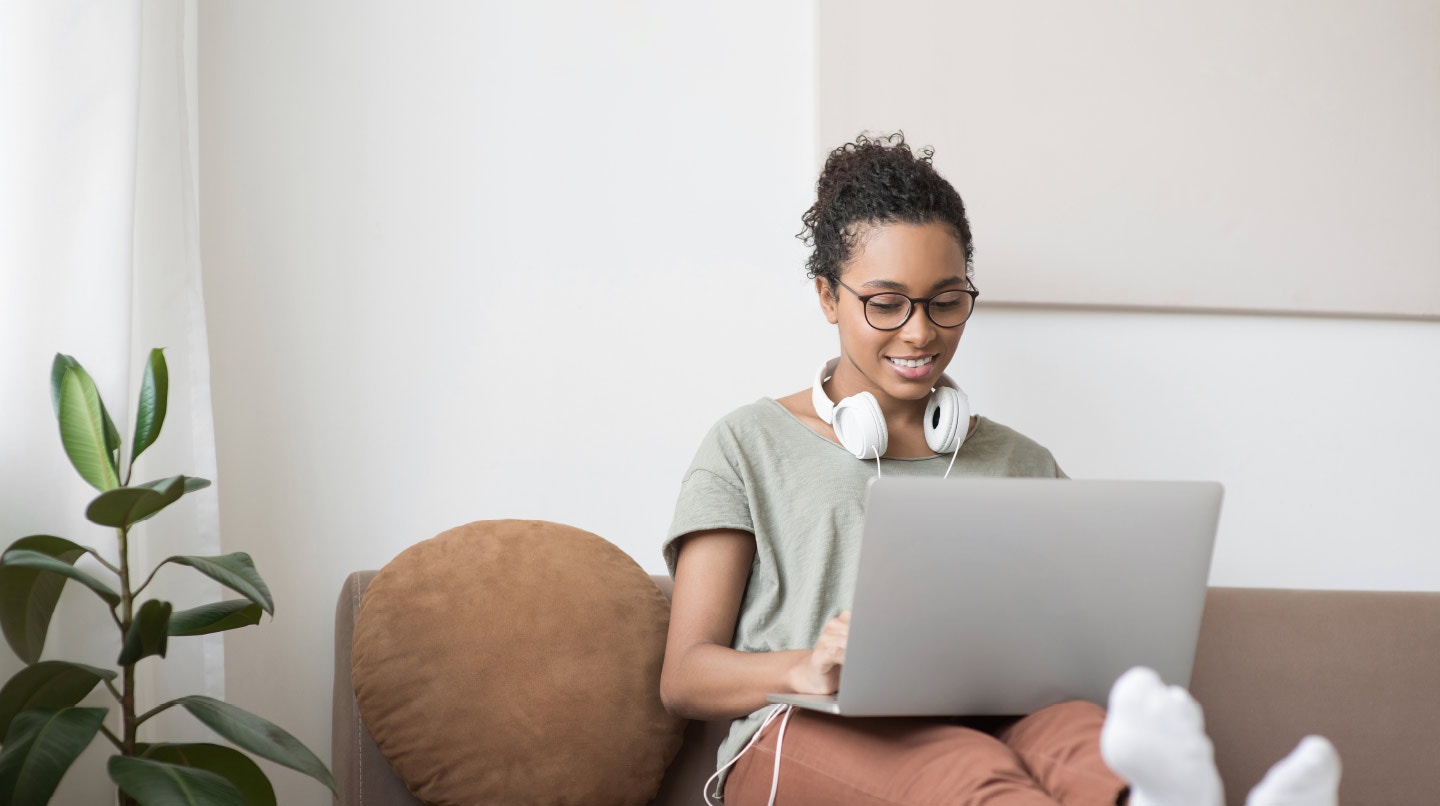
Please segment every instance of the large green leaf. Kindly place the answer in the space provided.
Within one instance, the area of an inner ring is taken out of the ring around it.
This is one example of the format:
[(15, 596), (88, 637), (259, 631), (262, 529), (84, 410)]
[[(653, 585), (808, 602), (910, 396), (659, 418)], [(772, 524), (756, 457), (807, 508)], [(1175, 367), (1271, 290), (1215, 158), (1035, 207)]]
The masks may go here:
[[(0, 627), (13, 651), (27, 664), (37, 662), (43, 649), (50, 621), (66, 580), (64, 576), (22, 565), (6, 566), (0, 563)], [(16, 540), (7, 550), (28, 550), (40, 552), (71, 565), (82, 555), (93, 550), (62, 538), (46, 535), (33, 535)]]
[(120, 603), (120, 596), (104, 583), (66, 561), (41, 551), (12, 548), (0, 556), (0, 568), (27, 568), (58, 575), (79, 581), (93, 591), (114, 608)]
[(118, 787), (142, 806), (246, 806), (246, 802), (240, 791), (227, 779), (211, 771), (143, 758), (118, 756), (111, 756), (107, 766), (109, 774)]
[(127, 487), (122, 487), (104, 492), (93, 500), (87, 508), (86, 517), (98, 525), (126, 528), (135, 523), (146, 519), (178, 500), (185, 492), (185, 477), (181, 475)]
[(286, 731), (262, 718), (220, 700), (200, 695), (191, 695), (171, 702), (182, 706), (194, 716), (221, 736), (245, 750), (310, 776), (335, 791), (336, 784), (326, 766), (306, 747)]
[[(73, 368), (83, 370), (79, 362), (69, 355), (57, 354), (52, 365), (51, 382), (52, 402), (57, 418), (60, 414), (60, 391), (66, 369)], [(111, 465), (118, 475), (119, 461), (118, 453), (121, 443), (121, 437), (102, 401), (99, 405), (104, 425), (104, 441)]]
[[(133, 486), (141, 488), (152, 489), (159, 491), (161, 487), (169, 484), (175, 478), (182, 480), (182, 489), (181, 496), (209, 487), (211, 482), (203, 478), (186, 476), (174, 477), (147, 482)], [(134, 522), (144, 521), (154, 516), (159, 510), (137, 517)]]
[(200, 743), (196, 744), (157, 744), (149, 746), (141, 755), (147, 759), (211, 771), (231, 782), (242, 795), (247, 806), (275, 806), (276, 802), (273, 786), (257, 764), (240, 751), (221, 745)]
[(145, 657), (156, 655), (163, 657), (167, 650), (168, 630), (172, 607), (170, 603), (157, 600), (148, 600), (142, 604), (127, 630), (117, 665), (128, 666)]
[(52, 404), (57, 420), (60, 414), (60, 389), (67, 369), (74, 368), (80, 368), (80, 364), (72, 356), (57, 353), (52, 363), (51, 382)]
[(102, 494), (93, 501), (86, 513), (89, 519), (102, 525), (129, 526), (149, 519), (184, 495), (209, 487), (212, 482), (202, 478), (182, 475), (119, 488)]
[(118, 433), (111, 435), (114, 427), (104, 407), (94, 382), (84, 370), (77, 364), (66, 368), (60, 382), (58, 416), (62, 442), (67, 455), (81, 476), (101, 492), (119, 487), (117, 450), (118, 446)]
[(14, 717), (21, 711), (32, 709), (54, 709), (76, 705), (102, 680), (112, 680), (117, 676), (114, 671), (63, 661), (42, 661), (19, 671), (0, 690), (0, 737), (5, 736)]
[(151, 350), (147, 361), (137, 406), (132, 463), (155, 441), (159, 434), (165, 418), (168, 394), (168, 371), (162, 350), (158, 348)]
[(174, 636), (198, 636), (253, 625), (259, 622), (262, 610), (259, 605), (247, 600), (227, 600), (173, 613), (169, 623), (169, 635)]
[(72, 708), (23, 710), (12, 721), (4, 741), (4, 749), (0, 753), (0, 804), (45, 804), (53, 794), (67, 770), (98, 732), (107, 712), (105, 708)]
[(192, 556), (171, 556), (160, 564), (173, 563), (190, 566), (258, 604), (268, 613), (274, 615), (273, 600), (267, 586), (256, 570), (250, 556), (242, 551), (230, 554), (210, 557)]

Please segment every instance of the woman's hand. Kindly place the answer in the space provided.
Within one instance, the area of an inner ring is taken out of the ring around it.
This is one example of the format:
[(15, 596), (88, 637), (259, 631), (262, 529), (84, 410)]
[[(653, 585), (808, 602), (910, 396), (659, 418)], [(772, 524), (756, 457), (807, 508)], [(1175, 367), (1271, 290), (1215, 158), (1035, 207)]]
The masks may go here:
[(791, 677), (795, 693), (814, 694), (832, 694), (837, 691), (846, 649), (851, 613), (847, 610), (828, 621), (814, 648), (800, 659), (799, 663), (792, 668)]

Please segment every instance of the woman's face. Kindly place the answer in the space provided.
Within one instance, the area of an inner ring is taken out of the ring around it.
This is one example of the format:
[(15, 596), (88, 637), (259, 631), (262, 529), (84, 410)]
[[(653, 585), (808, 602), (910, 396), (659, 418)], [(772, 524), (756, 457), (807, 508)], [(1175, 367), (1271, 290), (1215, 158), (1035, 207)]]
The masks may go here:
[(955, 353), (965, 327), (938, 328), (917, 303), (903, 327), (887, 332), (869, 326), (859, 296), (893, 291), (914, 298), (929, 297), (945, 290), (968, 288), (964, 250), (949, 228), (940, 223), (916, 224), (897, 223), (869, 227), (861, 236), (851, 260), (844, 266), (840, 279), (856, 293), (839, 286), (834, 297), (825, 278), (816, 279), (821, 306), (829, 322), (838, 326), (841, 344), (841, 360), (834, 377), (836, 399), (867, 390), (876, 396), (883, 410), (926, 398)]

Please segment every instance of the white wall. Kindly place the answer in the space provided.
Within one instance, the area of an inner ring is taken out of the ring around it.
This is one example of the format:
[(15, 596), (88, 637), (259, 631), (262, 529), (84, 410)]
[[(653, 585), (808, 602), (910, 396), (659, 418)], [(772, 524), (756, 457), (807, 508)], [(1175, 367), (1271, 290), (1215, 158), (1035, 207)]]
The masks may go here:
[(1440, 443), (1440, 375), (1433, 370), (1440, 348), (1440, 323), (1351, 319), (994, 308), (978, 309), (951, 370), (981, 410), (1050, 446), (1067, 473), (1079, 478), (1220, 479), (1227, 488), (1211, 579), (1213, 585), (1350, 589), (1440, 590), (1440, 511), (1431, 504), (1440, 485), (1435, 449)]
[[(813, 184), (812, 11), (807, 2), (565, 4), (236, 1), (203, 4), (200, 37), (202, 243), (211, 331), (223, 541), (227, 551), (249, 550), (275, 593), (277, 618), (227, 640), (227, 697), (274, 719), (328, 759), (333, 615), (338, 588), (349, 571), (380, 566), (404, 548), (457, 524), (488, 518), (540, 518), (570, 523), (604, 535), (654, 571), (681, 473), (709, 423), (734, 406), (805, 384), (828, 336), (805, 293), (803, 246), (793, 238)], [(291, 772), (274, 775), (284, 803), (328, 803), (321, 788)]]
[[(201, 207), (225, 550), (249, 550), (277, 596), (277, 619), (227, 640), (227, 697), (283, 724), (328, 759), (332, 608), (347, 573), (380, 566), (409, 544), (471, 519), (517, 517), (564, 521), (608, 537), (653, 572), (680, 476), (702, 434), (719, 414), (758, 397), (802, 389), (835, 345), (803, 281), (804, 248), (793, 239), (814, 184), (814, 9), (809, 2), (728, 4), (697, 9), (658, 2), (617, 7), (384, 3), (230, 1), (204, 4), (200, 19)], [(1426, 504), (1440, 477), (1427, 452), (1437, 441), (1439, 324), (1414, 322), (992, 308), (978, 312), (953, 369), (981, 411), (1048, 444), (1073, 476), (1220, 478), (1229, 489), (1213, 580), (1217, 584), (1435, 589), (1440, 586), (1436, 516)], [(283, 803), (327, 803), (319, 787), (288, 771), (275, 775)]]

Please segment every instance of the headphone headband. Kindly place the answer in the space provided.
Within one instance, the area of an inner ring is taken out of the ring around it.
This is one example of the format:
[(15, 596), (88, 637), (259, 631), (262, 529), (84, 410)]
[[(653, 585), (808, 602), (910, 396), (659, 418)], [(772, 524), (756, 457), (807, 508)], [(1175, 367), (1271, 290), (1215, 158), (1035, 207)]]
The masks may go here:
[[(823, 383), (831, 378), (840, 360), (839, 356), (826, 362), (818, 371), (812, 391), (812, 403), (818, 415), (826, 424), (833, 425), (834, 412), (836, 405), (829, 397), (823, 388)], [(960, 391), (958, 384), (946, 374), (943, 374), (932, 391), (932, 395), (939, 387), (948, 387)]]
[[(823, 382), (832, 376), (840, 361), (838, 357), (825, 363), (818, 372), (812, 390), (812, 402), (818, 416), (833, 428), (842, 445), (858, 458), (879, 457), (885, 453), (888, 443), (888, 427), (877, 400), (870, 391), (862, 391), (835, 404), (823, 389)], [(948, 375), (941, 374), (926, 405), (925, 436), (927, 444), (938, 453), (956, 453), (966, 438), (970, 417), (968, 397)]]

